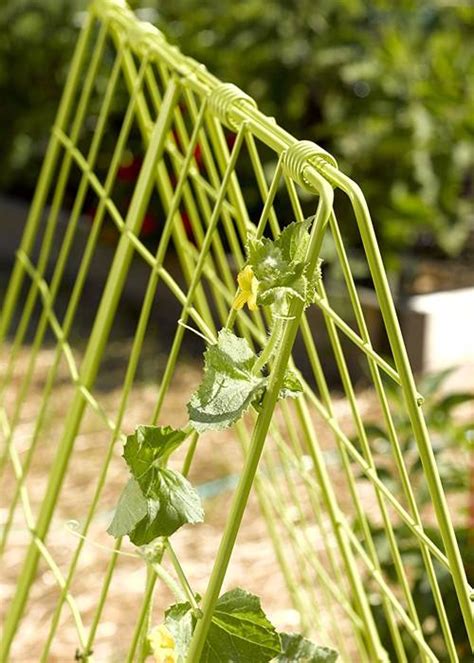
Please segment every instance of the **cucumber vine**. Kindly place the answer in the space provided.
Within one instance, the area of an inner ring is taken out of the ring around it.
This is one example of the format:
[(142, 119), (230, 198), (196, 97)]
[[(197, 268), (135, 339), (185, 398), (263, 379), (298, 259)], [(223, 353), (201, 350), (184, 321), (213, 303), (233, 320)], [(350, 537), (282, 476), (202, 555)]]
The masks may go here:
[[(270, 314), (270, 330), (261, 354), (256, 354), (247, 341), (226, 328), (220, 330), (214, 343), (209, 343), (204, 355), (204, 371), (202, 381), (188, 403), (189, 424), (183, 429), (174, 429), (169, 426), (139, 426), (126, 440), (123, 456), (131, 475), (121, 494), (108, 533), (117, 538), (127, 535), (132, 543), (139, 547), (144, 559), (174, 594), (177, 602), (165, 611), (164, 622), (148, 632), (148, 651), (159, 663), (184, 663), (195, 626), (201, 616), (199, 596), (194, 594), (168, 538), (183, 525), (203, 522), (204, 513), (199, 494), (184, 475), (167, 467), (168, 458), (190, 435), (226, 429), (238, 421), (251, 406), (259, 411), (268, 383), (268, 365), (278, 352), (289, 317), (290, 303), (295, 297), (308, 306), (313, 300), (320, 273), (319, 265), (315, 274), (308, 274), (307, 256), (312, 218), (290, 225), (274, 240), (252, 237), (247, 245), (247, 263), (237, 277), (239, 288), (232, 307), (237, 312), (246, 305), (251, 312), (263, 305)], [(241, 662), (252, 663), (303, 661), (332, 663), (338, 656), (333, 650), (317, 646), (299, 634), (278, 633), (261, 608), (260, 599), (239, 587), (222, 595), (217, 602), (200, 661), (211, 663)], [(304, 390), (296, 372), (286, 369), (278, 398), (295, 398)], [(165, 551), (170, 555), (175, 573), (174, 577), (160, 564)]]

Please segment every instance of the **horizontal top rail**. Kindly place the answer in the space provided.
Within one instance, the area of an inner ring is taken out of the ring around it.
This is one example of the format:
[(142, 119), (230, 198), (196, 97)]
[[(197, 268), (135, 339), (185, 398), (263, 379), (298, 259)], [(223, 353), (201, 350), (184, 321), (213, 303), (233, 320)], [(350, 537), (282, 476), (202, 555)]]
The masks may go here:
[(213, 112), (221, 122), (233, 130), (237, 130), (245, 123), (255, 136), (263, 141), (279, 154), (284, 153), (283, 163), (294, 180), (304, 188), (308, 188), (314, 193), (318, 193), (319, 181), (318, 173), (323, 175), (333, 185), (332, 172), (338, 168), (336, 158), (313, 141), (300, 141), (278, 125), (275, 119), (261, 112), (252, 98), (232, 83), (224, 83), (209, 72), (205, 66), (192, 58), (183, 54), (177, 47), (170, 44), (162, 32), (150, 23), (140, 21), (123, 0), (94, 0), (91, 6), (91, 12), (104, 22), (109, 22), (111, 28), (117, 30), (133, 51), (141, 55), (147, 54), (148, 60), (158, 59), (163, 62), (178, 74), (182, 84), (187, 84), (199, 94), (207, 97)]

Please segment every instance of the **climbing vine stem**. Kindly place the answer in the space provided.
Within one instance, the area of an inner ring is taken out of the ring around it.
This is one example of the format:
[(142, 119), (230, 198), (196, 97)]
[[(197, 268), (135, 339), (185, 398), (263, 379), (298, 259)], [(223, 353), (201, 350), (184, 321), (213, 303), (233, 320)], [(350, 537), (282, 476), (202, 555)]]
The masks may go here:
[[(113, 537), (129, 536), (131, 542), (140, 548), (148, 566), (145, 604), (139, 618), (131, 650), (132, 657), (140, 643), (140, 660), (144, 660), (151, 648), (157, 661), (168, 660), (195, 663), (204, 659), (220, 660), (271, 661), (288, 660), (287, 652), (291, 651), (291, 659), (318, 663), (321, 659), (321, 649), (298, 635), (278, 634), (263, 612), (258, 598), (239, 588), (220, 596), (221, 588), (255, 477), (276, 403), (280, 399), (298, 397), (303, 389), (297, 373), (287, 368), (302, 312), (313, 301), (320, 273), (314, 254), (319, 250), (323, 226), (311, 218), (303, 222), (290, 224), (275, 240), (254, 236), (248, 240), (247, 261), (237, 278), (238, 287), (228, 325), (219, 331), (216, 338), (207, 340), (202, 381), (188, 403), (189, 422), (182, 429), (175, 429), (169, 426), (139, 426), (126, 440), (123, 457), (130, 471), (130, 478), (124, 488), (108, 531)], [(200, 435), (210, 431), (221, 431), (238, 422), (249, 408), (254, 408), (258, 415), (246, 461), (236, 490), (204, 601), (194, 592), (169, 537), (186, 524), (203, 522), (204, 514), (199, 494), (187, 479)], [(269, 325), (268, 336), (258, 356), (247, 340), (234, 334), (232, 327), (237, 314), (246, 305), (251, 312), (265, 306)], [(150, 621), (153, 591), (157, 576), (173, 592), (177, 602), (166, 611), (163, 624), (152, 628)], [(180, 474), (168, 466), (168, 459), (190, 437), (190, 442)], [(161, 563), (166, 550), (175, 573), (170, 573)], [(324, 651), (325, 660), (334, 662), (333, 652)]]

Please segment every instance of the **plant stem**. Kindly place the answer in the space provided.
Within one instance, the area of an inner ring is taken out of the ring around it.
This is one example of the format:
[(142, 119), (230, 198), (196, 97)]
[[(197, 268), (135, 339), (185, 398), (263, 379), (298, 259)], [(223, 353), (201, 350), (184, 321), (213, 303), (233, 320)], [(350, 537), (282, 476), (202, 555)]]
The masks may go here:
[(272, 330), (268, 342), (254, 365), (252, 373), (257, 376), (265, 365), (277, 350), (281, 342), (285, 319), (279, 318), (275, 318)]
[(472, 449), (469, 453), (469, 478), (468, 501), (467, 537), (467, 541), (468, 549), (472, 549), (474, 546), (474, 445)]
[(183, 464), (181, 472), (186, 478), (189, 472), (194, 455), (196, 449), (199, 436), (197, 432), (193, 431), (194, 434), (189, 445)]
[(158, 577), (164, 582), (174, 595), (178, 602), (185, 602), (188, 598), (186, 594), (181, 586), (164, 568), (160, 563), (156, 562), (150, 562), (151, 566)]
[(176, 573), (180, 581), (182, 589), (186, 595), (187, 599), (191, 605), (192, 611), (197, 618), (201, 618), (202, 614), (197, 602), (193, 591), (177, 556), (169, 540), (167, 542), (168, 553), (169, 554)]
[(143, 625), (140, 635), (140, 646), (139, 659), (140, 663), (146, 660), (149, 652), (149, 647), (147, 635), (150, 629), (152, 616), (154, 592), (155, 577), (152, 569), (147, 564), (146, 575), (146, 583), (147, 587), (151, 587), (146, 613), (144, 616)]

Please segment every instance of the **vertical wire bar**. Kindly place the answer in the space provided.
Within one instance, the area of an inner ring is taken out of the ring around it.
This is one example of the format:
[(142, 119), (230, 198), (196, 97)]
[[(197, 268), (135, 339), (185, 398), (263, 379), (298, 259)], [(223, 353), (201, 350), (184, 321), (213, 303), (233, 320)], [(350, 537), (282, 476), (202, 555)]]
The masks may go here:
[[(408, 502), (409, 508), (418, 526), (422, 528), (422, 522), (405, 465), (387, 399), (380, 376), (380, 372), (375, 362), (370, 356), (366, 354), (373, 382), (382, 407), (383, 414), (395, 459), (396, 465), (399, 472), (404, 492)], [(363, 340), (370, 343), (370, 339), (362, 310), (350, 269), (347, 256), (335, 215), (333, 214), (330, 219), (331, 228), (340, 262), (359, 329)], [(424, 544), (420, 542), (420, 549), (438, 612), (445, 612), (439, 586), (429, 551)], [(416, 610), (411, 593), (404, 586), (403, 586), (410, 614), (417, 616), (414, 622), (421, 629)], [(449, 648), (451, 657), (455, 655), (455, 650), (450, 631), (448, 626), (450, 644)]]
[[(187, 657), (189, 663), (200, 659), (216, 602), (224, 579), (241, 522), (263, 449), (267, 433), (284, 376), (303, 310), (303, 303), (294, 301), (290, 309), (291, 322), (286, 326), (279, 354), (276, 359), (270, 375), (268, 389), (264, 398), (263, 407), (253, 432), (251, 447), (239, 483), (235, 492), (226, 527), (222, 538), (202, 605), (203, 617), (199, 620), (193, 635)], [(314, 271), (319, 254), (326, 223), (332, 206), (333, 189), (322, 180), (320, 192), (321, 197), (312, 231), (308, 255), (308, 275)]]
[[(309, 340), (312, 343), (308, 346), (313, 349), (313, 357), (310, 356), (310, 360), (313, 367), (320, 365), (314, 356), (315, 350), (306, 320), (305, 314), (302, 319), (304, 341), (307, 348)], [(290, 196), (296, 217), (301, 220), (303, 217), (301, 212), (293, 183), (287, 180)], [(354, 578), (353, 571), (354, 565), (351, 561), (352, 557), (351, 549), (346, 546), (343, 552), (343, 559), (345, 564), (349, 564), (349, 576)], [(323, 377), (323, 385), (320, 385), (326, 395), (326, 402), (329, 408), (332, 408), (331, 398)], [(277, 235), (279, 231), (278, 224), (276, 217), (270, 217), (273, 232)], [(362, 595), (361, 604), (363, 612), (368, 618), (369, 614), (364, 607), (366, 600)], [(315, 375), (317, 382), (321, 383), (322, 371)], [(360, 589), (357, 584), (352, 587), (357, 593)], [(305, 324), (308, 332), (306, 338), (304, 332)], [(332, 520), (333, 524), (336, 521)]]
[[(45, 231), (38, 260), (37, 270), (42, 276), (46, 269), (53, 244), (61, 207), (72, 164), (72, 157), (68, 151), (63, 158), (55, 188), (51, 206), (47, 219)], [(88, 104), (92, 91), (105, 43), (106, 33), (106, 26), (101, 26), (91, 59), (89, 64), (73, 121), (71, 131), (71, 141), (75, 144), (79, 138)], [(19, 349), (26, 333), (33, 309), (37, 299), (38, 291), (35, 283), (32, 283), (26, 301), (22, 310), (22, 314), (11, 349), (2, 387), (9, 381)], [(29, 386), (41, 338), (41, 334), (37, 330), (35, 337), (29, 369), (23, 379), (16, 405), (15, 419), (19, 416), (19, 412)], [(15, 420), (11, 428), (14, 429), (16, 422)]]
[[(0, 554), (5, 548), (11, 523), (21, 487), (28, 473), (41, 429), (43, 425), (47, 408), (62, 354), (62, 347), (58, 344), (42, 395), (40, 409), (36, 417), (35, 426), (28, 451), (23, 464), (23, 480), (18, 484), (10, 504), (9, 514), (3, 528), (0, 544)], [(59, 286), (59, 282), (70, 248), (67, 235), (71, 238), (75, 230), (88, 185), (88, 180), (86, 172), (82, 177), (61, 252), (56, 264), (50, 288), (50, 305), (52, 306)], [(88, 165), (92, 169), (94, 165), (110, 108), (119, 72), (120, 60), (120, 55), (116, 60), (107, 88), (88, 158)], [(68, 305), (63, 326), (63, 341), (68, 338), (71, 325), (71, 311), (76, 309), (72, 305), (78, 302), (76, 292), (86, 274), (80, 269), (76, 277), (74, 287)], [(40, 347), (48, 321), (47, 311), (43, 311), (38, 327), (35, 346)], [(35, 354), (33, 350), (30, 356), (30, 364), (25, 373), (33, 375)], [(95, 226), (88, 238), (96, 237), (98, 233), (99, 220), (96, 215), (94, 222)], [(7, 446), (12, 440), (12, 433), (7, 440)], [(23, 402), (20, 397), (17, 402)], [(87, 258), (87, 245), (85, 254)], [(16, 421), (15, 415), (12, 422)]]
[[(220, 237), (216, 234), (213, 246), (216, 257), (215, 261), (226, 285), (231, 291), (235, 291), (235, 280), (230, 268), (228, 259)], [(223, 226), (225, 234), (232, 252), (232, 257), (239, 267), (243, 265), (244, 260), (231, 216), (227, 211), (223, 208)], [(219, 185), (219, 174), (212, 151), (211, 146), (206, 134), (202, 138), (201, 145), (203, 162), (209, 175), (210, 182), (215, 188)], [(255, 347), (253, 340), (246, 332), (240, 316), (237, 320), (237, 328), (247, 339), (251, 348)], [(201, 204), (204, 221), (208, 218), (207, 210), (208, 205), (205, 194), (197, 198)], [(241, 242), (245, 244), (247, 240), (247, 227), (239, 224)], [(193, 116), (195, 116), (195, 104), (190, 93), (187, 98), (189, 108)], [(257, 311), (254, 316), (259, 326), (264, 329), (261, 316)], [(226, 327), (230, 327), (233, 323), (235, 318), (229, 317)], [(227, 312), (228, 308), (224, 306), (220, 312)], [(246, 142), (248, 134), (246, 132)]]
[[(111, 440), (107, 449), (91, 504), (88, 511), (83, 528), (82, 537), (86, 536), (94, 515), (106, 478), (114, 447), (119, 437), (126, 406), (133, 382), (156, 290), (159, 280), (159, 274), (158, 269), (153, 269), (151, 273), (142, 306), (124, 380), (121, 391), (121, 396), (117, 415)], [(180, 200), (182, 188), (188, 172), (190, 156), (182, 171), (165, 224), (155, 259), (157, 268), (161, 267), (171, 234), (173, 217)], [(64, 588), (58, 602), (52, 619), (47, 643), (43, 651), (41, 660), (46, 662), (54, 634), (59, 622), (62, 607), (65, 597), (65, 593), (71, 584), (84, 542), (84, 538), (80, 538), (79, 542), (70, 565)], [(140, 69), (136, 88), (137, 92), (140, 87), (147, 64), (146, 59)], [(89, 642), (87, 647), (88, 651), (93, 648), (93, 642)]]
[[(22, 507), (24, 520), (28, 531), (31, 535), (41, 555), (53, 574), (53, 576), (59, 586), (64, 586), (64, 579), (60, 570), (45, 545), (37, 539), (34, 528), (34, 519), (29, 496), (25, 487), (22, 488), (21, 495)], [(76, 629), (80, 644), (85, 643), (85, 633), (79, 609), (73, 597), (68, 593), (66, 597)], [(22, 470), (19, 456), (16, 448), (11, 448), (10, 453), (11, 461), (17, 482), (22, 479)], [(6, 436), (9, 432), (9, 425), (5, 416), (2, 416), (2, 430)]]
[[(323, 311), (323, 315), (345, 393), (349, 403), (364, 457), (373, 471), (377, 474), (376, 467), (370, 449), (356, 400), (355, 394), (336, 328), (333, 321)], [(381, 573), (381, 567), (367, 517), (358, 495), (348, 455), (343, 446), (339, 444), (339, 450), (342, 457), (356, 510), (360, 520), (370, 559), (379, 573)], [(410, 591), (397, 545), (396, 544), (387, 509), (383, 499), (376, 487), (373, 486), (377, 503), (381, 513), (385, 531), (389, 539), (389, 547), (391, 551), (396, 571), (407, 601), (411, 612), (414, 605), (410, 599)], [(406, 656), (403, 646), (392, 605), (382, 591), (382, 599), (394, 646), (400, 660), (406, 660)], [(324, 285), (321, 283), (318, 287), (319, 293), (323, 300), (327, 301)], [(416, 627), (421, 629), (416, 611), (410, 613)]]
[(474, 652), (474, 607), (464, 567), (434, 455), (430, 442), (429, 435), (421, 410), (421, 405), (417, 401), (417, 392), (406, 349), (404, 343), (385, 271), (365, 199), (359, 187), (346, 176), (335, 169), (327, 166), (328, 175), (349, 197), (352, 204), (364, 247), (394, 359), (401, 380), (404, 397), (429, 489), (433, 502), (442, 538), (450, 564), (454, 583), (471, 645)]
[[(350, 466), (349, 458), (345, 449), (336, 436), (336, 443), (343, 463), (343, 467), (348, 483), (349, 490), (359, 518), (362, 524), (365, 537), (369, 545), (371, 559), (376, 565), (378, 562), (376, 551), (366, 520), (365, 514), (358, 498), (357, 492)], [(331, 417), (334, 417), (332, 400), (326, 382), (319, 359), (317, 359), (317, 351), (310, 333), (309, 338), (303, 337), (308, 354), (313, 357), (311, 364), (319, 370), (314, 376), (322, 394)], [(395, 646), (399, 657), (401, 661), (406, 660), (401, 639), (395, 618), (390, 604), (383, 596), (383, 601), (384, 609)], [(294, 182), (287, 177), (286, 179), (289, 196), (296, 218), (302, 219), (303, 215), (297, 194)]]
[[(194, 202), (193, 190), (187, 182), (184, 198), (184, 202), (189, 218), (193, 235), (199, 248), (201, 247), (204, 238), (206, 222), (212, 216), (212, 208), (202, 188), (198, 184), (194, 187), (197, 206)], [(176, 125), (179, 142), (184, 146), (188, 143), (188, 137), (181, 110), (178, 108), (176, 112)], [(192, 98), (186, 79), (184, 85), (183, 97), (194, 121), (196, 121), (197, 113), (197, 108), (191, 104)], [(215, 233), (212, 247), (216, 255), (216, 262), (220, 267), (224, 251), (219, 233)], [(215, 285), (211, 281), (210, 285), (213, 293), (213, 300), (216, 304), (218, 316), (221, 320), (226, 314), (227, 310), (215, 289)], [(204, 129), (200, 136), (199, 144), (202, 152), (207, 141)], [(212, 250), (210, 250), (207, 262), (211, 268), (214, 262)], [(223, 224), (226, 224), (228, 215), (224, 205), (222, 209)], [(165, 72), (163, 67), (159, 67), (162, 79), (167, 80), (168, 76)], [(175, 173), (179, 172), (180, 165), (175, 161), (172, 156)], [(219, 188), (220, 182), (219, 179), (213, 181), (215, 188)], [(206, 156), (203, 151), (203, 162), (206, 163)], [(230, 283), (227, 279), (227, 286), (234, 280), (230, 276)], [(154, 95), (155, 105), (158, 101), (156, 95)], [(231, 274), (227, 270), (225, 278)], [(199, 169), (197, 162), (194, 167)], [(184, 245), (188, 243), (187, 237)], [(204, 220), (201, 223), (200, 216)]]
[[(217, 163), (222, 173), (229, 155), (229, 151), (225, 137), (222, 124), (216, 117), (209, 116), (209, 136), (214, 149)], [(247, 230), (251, 224), (236, 173), (231, 180), (230, 185), (230, 198), (236, 211), (236, 220), (241, 236), (245, 236)]]
[[(194, 267), (193, 262), (189, 260), (185, 250), (189, 240), (186, 234), (181, 213), (177, 210), (176, 218), (180, 220), (174, 226), (174, 240), (180, 265), (187, 284), (191, 283)], [(197, 208), (188, 182), (186, 182), (183, 193), (183, 203), (191, 223), (192, 231), (196, 233), (195, 239), (199, 247), (203, 240), (203, 234), (198, 231), (199, 226)], [(149, 85), (151, 100), (156, 112), (161, 106), (161, 98), (154, 74), (150, 71), (147, 81)], [(178, 139), (185, 146), (190, 142), (184, 132), (181, 110), (178, 106), (175, 110), (174, 122)], [(197, 301), (197, 307), (200, 312), (208, 321), (212, 321), (212, 315), (204, 293), (199, 287)], [(169, 75), (165, 75), (163, 65), (158, 67), (164, 86), (169, 82)], [(182, 164), (177, 167), (173, 159), (172, 162), (175, 177), (179, 177)], [(170, 194), (164, 190), (159, 192), (166, 206)], [(186, 101), (187, 81), (183, 77), (183, 100)], [(211, 217), (212, 212), (209, 208), (207, 218)], [(203, 130), (200, 134), (200, 141), (204, 135)], [(166, 176), (169, 182), (169, 174), (165, 169)]]
[[(80, 380), (88, 389), (94, 383), (102, 354), (113, 320), (133, 252), (133, 248), (124, 234), (119, 241), (81, 368)], [(151, 193), (157, 161), (162, 157), (166, 136), (172, 116), (172, 112), (179, 96), (179, 86), (172, 81), (168, 89), (160, 115), (155, 125), (126, 219), (126, 227), (133, 232), (139, 230)], [(85, 407), (85, 401), (82, 393), (78, 390), (66, 417), (63, 437), (51, 469), (47, 491), (36, 523), (36, 532), (39, 539), (43, 540), (48, 530), (73, 446), (75, 438)], [(7, 618), (0, 653), (0, 660), (7, 657), (16, 628), (23, 613), (30, 587), (34, 579), (38, 562), (38, 554), (36, 546), (30, 544), (20, 581)]]
[[(115, 444), (118, 438), (127, 402), (132, 386), (147, 326), (154, 301), (155, 294), (159, 281), (159, 269), (163, 262), (172, 232), (172, 228), (175, 212), (179, 205), (184, 184), (186, 180), (191, 160), (193, 150), (202, 121), (204, 112), (204, 103), (191, 140), (189, 150), (170, 207), (156, 254), (155, 258), (156, 264), (150, 275), (138, 322), (125, 377), (121, 392), (122, 394), (113, 435), (106, 454), (105, 461), (97, 485), (96, 491), (83, 528), (83, 536), (87, 535), (88, 528), (92, 520), (102, 489), (105, 484), (107, 470)], [(98, 623), (102, 608), (105, 602), (105, 595), (102, 591), (102, 597), (94, 616), (93, 623)], [(70, 582), (69, 578), (74, 572), (80, 552), (79, 545), (72, 562), (66, 583)], [(93, 639), (88, 642), (88, 649), (93, 648)]]
[(268, 527), (270, 536), (274, 547), (275, 555), (287, 585), (289, 594), (295, 608), (299, 612), (301, 621), (304, 629), (308, 631), (310, 626), (311, 612), (309, 609), (308, 602), (304, 601), (299, 580), (295, 574), (295, 570), (287, 558), (286, 552), (283, 547), (281, 539), (281, 535), (277, 528), (276, 521), (273, 511), (273, 506), (265, 491), (265, 485), (258, 473), (255, 482), (255, 487), (259, 495), (259, 504)]
[[(276, 190), (274, 191), (272, 196), (269, 196), (269, 191), (253, 136), (249, 132), (247, 139), (249, 153), (256, 179), (257, 184), (262, 198), (265, 202), (262, 214), (262, 219), (266, 220), (267, 215), (271, 216), (273, 229), (279, 231), (277, 218), (274, 210), (272, 204)], [(337, 566), (335, 562), (333, 552), (328, 544), (327, 537), (323, 537), (323, 541), (326, 553), (330, 561), (334, 572), (342, 588), (343, 585), (342, 578), (337, 572)], [(285, 402), (282, 406), (287, 427), (294, 446), (296, 451), (295, 443), (296, 445), (294, 430), (289, 414), (289, 408)], [(281, 160), (279, 160), (272, 184), (273, 187), (278, 171), (278, 167), (281, 167)], [(262, 230), (260, 222), (256, 234), (261, 234)], [(336, 627), (336, 638), (339, 638), (340, 632)], [(315, 512), (317, 519), (319, 514)], [(339, 647), (343, 652), (343, 647)]]
[[(265, 198), (268, 190), (261, 164), (260, 164), (256, 147), (255, 142), (251, 133), (248, 138), (250, 156), (252, 161), (257, 181), (262, 197)], [(290, 434), (294, 446), (296, 451), (295, 435), (292, 436), (293, 428), (290, 424), (289, 408), (287, 404), (283, 402), (282, 407), (287, 424), (287, 428)], [(279, 235), (280, 229), (276, 215), (273, 209), (269, 207), (270, 221), (273, 231), (275, 237)], [(326, 552), (332, 561), (333, 570), (336, 574), (336, 566), (330, 547), (326, 547)], [(340, 586), (343, 586), (342, 577), (339, 577)], [(266, 219), (265, 208), (261, 216)], [(270, 197), (266, 197), (265, 206), (266, 207)], [(305, 321), (306, 317), (304, 313), (302, 320)], [(330, 218), (334, 215), (332, 211)], [(278, 174), (276, 171), (274, 177)], [(298, 216), (302, 218), (302, 214)], [(299, 450), (302, 453), (301, 447)], [(323, 537), (324, 541), (327, 538)]]
[[(158, 164), (156, 182), (158, 193), (166, 211), (173, 194), (173, 190), (165, 163)], [(138, 98), (137, 107), (137, 119), (140, 131), (146, 144), (149, 139), (150, 115), (147, 102), (143, 94)], [(133, 84), (136, 77), (136, 67), (129, 53), (124, 59), (124, 73), (126, 82), (129, 89), (133, 88)], [(200, 283), (196, 288), (196, 301), (200, 311), (202, 311), (206, 321), (212, 322), (212, 317)], [(181, 215), (177, 212), (175, 230), (179, 230), (182, 225)], [(176, 248), (179, 256), (183, 250), (179, 242), (176, 242)], [(185, 276), (187, 275), (188, 279), (192, 278), (192, 273), (187, 273), (187, 264), (185, 267)]]
[[(355, 395), (336, 328), (333, 321), (323, 312), (325, 322), (346, 396), (350, 405), (358, 436), (362, 445), (364, 456), (372, 469), (376, 472), (374, 463), (358, 408)], [(361, 523), (371, 559), (378, 571), (381, 572), (380, 564), (367, 519), (362, 505), (358, 497), (357, 490), (346, 451), (339, 445), (352, 496)], [(384, 502), (378, 490), (375, 490), (376, 496), (386, 531), (389, 537), (389, 543), (397, 573), (406, 597), (410, 597), (410, 593), (397, 546), (394, 540), (393, 532)], [(400, 660), (406, 660), (401, 639), (391, 604), (381, 595), (395, 647)], [(318, 286), (321, 297), (327, 301), (323, 283)], [(415, 626), (420, 627), (416, 611), (414, 611)], [(409, 605), (412, 604), (408, 598)]]
[[(38, 181), (19, 250), (28, 255), (33, 247), (49, 190), (54, 170), (60, 151), (60, 143), (53, 134), (49, 143)], [(79, 80), (82, 67), (86, 56), (88, 43), (94, 23), (92, 16), (89, 14), (79, 35), (71, 63), (63, 94), (59, 106), (54, 124), (57, 128), (64, 129), (68, 121)], [(0, 343), (4, 340), (9, 328), (24, 278), (24, 268), (20, 262), (16, 261), (6, 294), (0, 319)]]
[[(288, 533), (293, 546), (294, 554), (299, 567), (303, 585), (308, 593), (313, 589), (313, 601), (317, 602), (319, 598), (316, 593), (314, 583), (308, 575), (307, 562), (305, 555), (306, 551), (311, 551), (311, 555), (316, 557), (317, 553), (313, 550), (313, 545), (309, 539), (307, 532), (308, 522), (298, 495), (297, 488), (284, 456), (280, 455), (278, 447), (271, 450), (267, 444), (264, 469), (268, 473), (269, 483), (273, 490), (274, 500), (272, 500), (275, 510), (279, 509), (280, 517), (284, 522)], [(298, 529), (294, 528), (286, 513), (285, 506), (287, 502), (291, 503), (296, 510), (298, 517)], [(326, 593), (327, 588), (320, 582), (326, 600), (333, 629), (335, 624), (334, 615), (332, 609), (332, 600)], [(286, 498), (282, 491), (283, 486), (280, 480), (280, 471), (283, 475), (284, 481), (289, 498)], [(320, 615), (317, 611), (312, 619), (320, 621)], [(310, 569), (318, 576), (313, 564)], [(321, 624), (319, 623), (316, 628), (321, 632)], [(334, 636), (337, 641), (337, 629)]]
[(295, 407), (299, 414), (299, 418), (302, 424), (304, 434), (313, 463), (316, 475), (338, 545), (358, 609), (363, 625), (357, 632), (362, 639), (368, 652), (369, 661), (387, 661), (386, 655), (381, 645), (379, 635), (376, 628), (368, 600), (347, 536), (342, 527), (342, 521), (343, 517), (340, 511), (334, 489), (330, 480), (312, 422), (306, 402), (301, 398), (296, 401)]
[[(317, 496), (312, 494), (315, 490), (310, 490), (309, 485), (307, 490), (313, 514), (322, 537), (323, 547), (334, 575), (337, 579), (342, 591), (344, 588), (344, 584), (331, 548), (330, 542), (324, 529)], [(284, 459), (281, 447), (285, 448), (290, 446), (283, 437), (277, 441), (276, 450), (282, 466), (285, 472), (285, 479), (294, 504), (299, 512), (299, 522), (308, 527), (308, 520), (303, 510), (295, 487), (287, 470), (287, 464)], [(295, 457), (299, 459), (303, 458), (303, 450), (294, 426), (293, 417), (288, 403), (282, 402), (281, 407), (291, 445), (294, 451)], [(328, 604), (334, 633), (334, 639), (342, 656), (345, 652), (345, 641), (341, 637), (340, 629), (334, 613), (334, 600), (327, 587), (326, 582), (319, 580), (325, 594), (326, 603)], [(311, 543), (305, 535), (305, 545), (312, 556), (317, 557), (316, 553), (312, 549)], [(273, 488), (279, 487), (279, 483), (274, 483)], [(315, 568), (316, 574), (319, 571)]]
[[(323, 310), (323, 315), (335, 355), (336, 361), (348, 400), (350, 404), (365, 458), (376, 472), (375, 467), (356, 402), (355, 397), (347, 367), (338, 337), (338, 333), (334, 323)], [(398, 575), (416, 628), (421, 629), (417, 613), (414, 607), (403, 566), (384, 501), (379, 491), (375, 485), (375, 493), (389, 539), (389, 544), (394, 560), (395, 567)], [(350, 486), (352, 496), (362, 523), (364, 534), (369, 547), (369, 553), (374, 563), (379, 567), (379, 563), (375, 546), (373, 542), (369, 526), (363, 510), (359, 504), (356, 488), (352, 478), (348, 456), (343, 446), (336, 439), (343, 462)], [(404, 660), (405, 656), (393, 613), (392, 605), (382, 596), (393, 640), (400, 660)], [(452, 638), (448, 627), (447, 634), (447, 639), (451, 641), (450, 651), (453, 652)], [(352, 278), (348, 264), (346, 278)], [(324, 295), (323, 300), (327, 301), (322, 282), (320, 287)], [(336, 218), (333, 211), (330, 218), (330, 224)], [(297, 201), (293, 186), (292, 197)], [(445, 610), (441, 604), (441, 611)]]
[(148, 574), (145, 593), (132, 639), (125, 661), (125, 663), (135, 663), (136, 661), (135, 655), (141, 639), (142, 639), (146, 624), (148, 615), (149, 605), (153, 599), (153, 595), (157, 579), (156, 573)]
[[(60, 209), (72, 162), (71, 154), (65, 153), (54, 192), (52, 205), (48, 215), (46, 228), (41, 247), (37, 269), (41, 277), (47, 266), (59, 217)], [(90, 96), (105, 40), (105, 29), (101, 28), (80, 96), (77, 111), (74, 117), (71, 132), (73, 143), (78, 139)], [(29, 291), (11, 349), (7, 366), (0, 388), (0, 394), (11, 380), (17, 356), (27, 330), (38, 294), (37, 282), (33, 281)], [(27, 370), (22, 378), (11, 421), (11, 435), (13, 435), (21, 413), (23, 405), (31, 383), (38, 353), (47, 324), (47, 320), (43, 312), (37, 327), (31, 351)], [(67, 243), (71, 240), (75, 225), (68, 227), (62, 248), (55, 273), (60, 275), (67, 253), (68, 248)], [(0, 470), (2, 470), (7, 457), (4, 453), (0, 459)], [(8, 447), (11, 440), (7, 440)]]
[[(182, 322), (186, 323), (189, 314), (189, 310), (197, 291), (205, 261), (212, 242), (213, 235), (218, 224), (222, 206), (229, 182), (230, 177), (234, 169), (243, 142), (245, 130), (242, 128), (237, 136), (231, 155), (212, 214), (201, 251), (186, 298), (186, 303), (182, 311), (180, 318)], [(166, 368), (161, 383), (157, 400), (152, 417), (152, 422), (156, 422), (177, 361), (185, 329), (181, 324), (176, 331)], [(133, 660), (133, 653), (130, 649), (127, 660)], [(136, 646), (137, 637), (134, 637), (132, 645)], [(143, 627), (143, 621), (139, 621), (139, 627)]]
[[(184, 203), (188, 213), (192, 229), (199, 248), (202, 246), (203, 238), (203, 233), (199, 219), (198, 211), (194, 203), (192, 193), (188, 183), (185, 190)], [(193, 266), (189, 261), (185, 252), (181, 252), (178, 247), (186, 247), (189, 241), (180, 224), (177, 224), (176, 231), (175, 244), (178, 250), (178, 254), (183, 272), (189, 284), (193, 271)], [(187, 142), (187, 138), (181, 111), (178, 107), (176, 111), (176, 127), (179, 140), (184, 146)], [(198, 193), (198, 202), (201, 206), (203, 213), (203, 219), (210, 219), (212, 214), (212, 210), (210, 205), (205, 205), (205, 195)], [(152, 97), (155, 107), (159, 107), (160, 102), (155, 83), (152, 89)], [(184, 80), (183, 98), (189, 103), (189, 90), (186, 85), (186, 80)], [(159, 71), (162, 79), (166, 82), (169, 77), (166, 73), (164, 67), (160, 66)], [(206, 140), (206, 135), (204, 129), (200, 135), (200, 144), (205, 144)], [(220, 242), (220, 238), (219, 233), (216, 233), (214, 239), (214, 245)], [(227, 215), (223, 206), (222, 213), (223, 221), (226, 222)], [(180, 166), (177, 166), (173, 160), (175, 174), (178, 174)], [(219, 316), (224, 314), (223, 308), (218, 308)], [(194, 122), (196, 120), (197, 110), (193, 115)], [(217, 190), (220, 183), (218, 180), (215, 185)], [(210, 262), (212, 257), (210, 252), (208, 262)], [(199, 300), (197, 303), (199, 309)]]
[[(243, 140), (244, 132), (242, 129), (238, 134), (226, 172), (224, 175), (218, 196), (209, 222), (204, 241), (191, 283), (188, 289), (186, 304), (183, 308), (180, 318), (182, 322), (186, 323), (189, 315), (189, 309), (193, 301), (194, 296), (197, 289), (207, 255), (213, 239), (213, 235), (218, 223), (224, 198), (226, 194), (231, 172), (235, 165)], [(168, 365), (163, 376), (159, 394), (153, 416), (153, 421), (155, 421), (161, 408), (168, 385), (178, 356), (185, 330), (181, 324), (176, 331), (169, 357)]]

